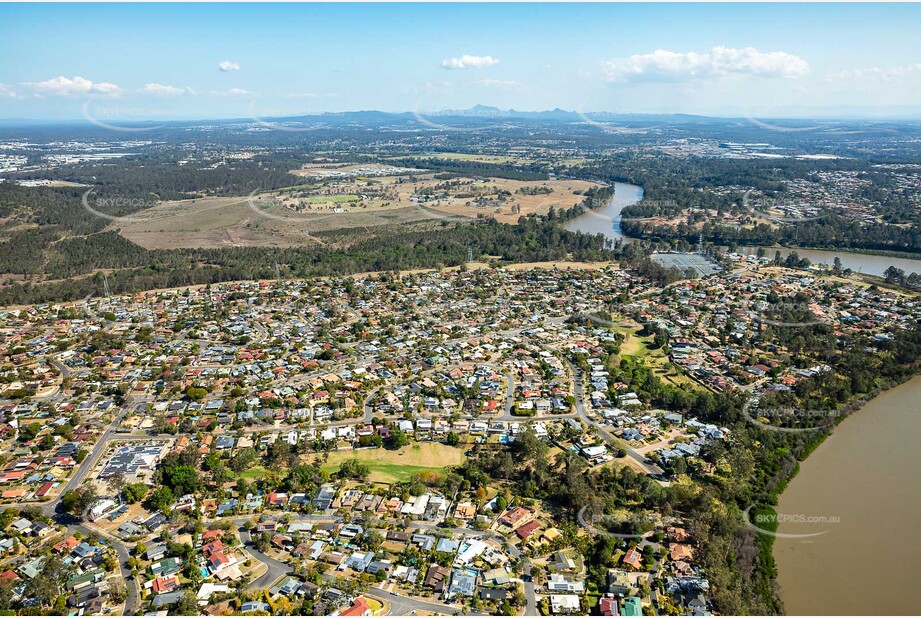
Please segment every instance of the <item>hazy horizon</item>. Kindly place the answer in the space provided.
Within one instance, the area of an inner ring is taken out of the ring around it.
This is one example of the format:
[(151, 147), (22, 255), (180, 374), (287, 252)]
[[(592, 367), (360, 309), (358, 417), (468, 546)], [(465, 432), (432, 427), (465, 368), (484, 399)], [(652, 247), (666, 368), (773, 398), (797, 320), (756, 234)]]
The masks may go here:
[[(677, 111), (671, 112), (661, 112), (590, 110), (583, 111), (563, 108), (543, 109), (503, 109), (483, 104), (478, 104), (466, 109), (408, 110), (358, 109), (297, 112), (280, 115), (177, 116), (121, 117), (112, 121), (128, 124), (141, 124), (151, 122), (182, 123), (207, 122), (247, 122), (283, 118), (309, 118), (332, 117), (356, 114), (380, 114), (396, 116), (408, 115), (477, 118), (501, 117), (508, 114), (530, 114), (534, 115), (558, 113), (581, 114), (594, 119), (615, 118), (672, 117), (708, 118), (718, 120), (773, 119), (795, 121), (817, 120), (831, 122), (905, 122), (920, 121), (921, 106), (905, 106), (898, 108), (861, 108), (832, 110), (825, 109), (778, 115), (763, 115), (753, 110), (751, 114), (700, 114)], [(7, 124), (21, 123), (25, 125), (92, 124), (97, 120), (96, 115), (59, 118), (0, 117), (0, 123)], [(470, 114), (475, 108), (487, 107), (496, 110), (491, 114)]]

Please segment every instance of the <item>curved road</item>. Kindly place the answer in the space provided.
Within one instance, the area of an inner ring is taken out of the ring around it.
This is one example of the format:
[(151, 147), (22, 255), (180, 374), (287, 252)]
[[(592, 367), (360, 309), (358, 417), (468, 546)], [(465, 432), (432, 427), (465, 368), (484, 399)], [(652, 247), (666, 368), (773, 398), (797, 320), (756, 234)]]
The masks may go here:
[(571, 360), (567, 359), (573, 374), (575, 402), (577, 412), (581, 420), (590, 426), (594, 427), (602, 438), (617, 449), (624, 448), (629, 457), (637, 462), (641, 466), (645, 473), (654, 476), (663, 474), (663, 470), (650, 462), (640, 453), (615, 437), (602, 425), (596, 421), (587, 413), (584, 403), (583, 377), (581, 371)]

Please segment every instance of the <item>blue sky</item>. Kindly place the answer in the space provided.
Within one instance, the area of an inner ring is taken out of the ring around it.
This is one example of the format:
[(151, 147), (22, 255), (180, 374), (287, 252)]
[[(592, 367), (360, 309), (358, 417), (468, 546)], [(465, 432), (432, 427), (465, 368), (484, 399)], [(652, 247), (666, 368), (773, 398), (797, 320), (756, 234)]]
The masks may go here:
[(899, 4), (717, 4), (250, 4), (0, 5), (0, 118), (79, 118), (85, 111), (104, 119), (248, 117), (307, 112), (377, 109), (387, 111), (459, 109), (481, 104), (526, 110), (561, 108), (590, 111), (786, 116), (916, 114), (921, 107), (921, 5)]

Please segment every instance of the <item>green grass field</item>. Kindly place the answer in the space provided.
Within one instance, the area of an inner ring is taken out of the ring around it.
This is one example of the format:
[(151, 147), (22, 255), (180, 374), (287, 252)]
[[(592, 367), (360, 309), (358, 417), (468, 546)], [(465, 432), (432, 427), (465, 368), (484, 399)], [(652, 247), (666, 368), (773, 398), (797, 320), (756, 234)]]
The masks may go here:
[(325, 203), (330, 202), (339, 203), (352, 202), (361, 200), (358, 195), (337, 195), (335, 196), (315, 196), (307, 198), (307, 201), (311, 203)]
[(370, 469), (369, 480), (377, 482), (390, 483), (407, 481), (415, 474), (422, 472), (439, 471), (449, 466), (461, 465), (466, 458), (460, 449), (434, 442), (425, 442), (410, 445), (395, 451), (384, 449), (350, 450), (334, 451), (329, 454), (329, 460), (322, 468), (330, 473), (337, 472), (342, 462), (355, 458), (367, 464)]
[(261, 466), (254, 466), (240, 473), (236, 478), (240, 478), (249, 481), (262, 477), (265, 473), (265, 468)]

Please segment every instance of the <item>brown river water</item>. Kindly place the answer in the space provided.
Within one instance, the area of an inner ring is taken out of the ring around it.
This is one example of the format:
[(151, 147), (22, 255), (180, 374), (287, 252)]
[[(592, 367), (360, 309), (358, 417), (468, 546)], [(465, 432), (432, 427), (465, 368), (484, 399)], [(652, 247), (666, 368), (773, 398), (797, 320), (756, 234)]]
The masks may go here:
[(806, 538), (776, 538), (774, 548), (782, 599), (789, 615), (916, 615), (921, 607), (921, 544), (917, 525), (921, 511), (921, 483), (917, 477), (921, 464), (921, 377), (917, 377), (880, 395), (843, 421), (825, 441), (801, 464), (801, 470), (780, 497), (778, 534), (821, 534)]

